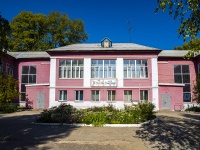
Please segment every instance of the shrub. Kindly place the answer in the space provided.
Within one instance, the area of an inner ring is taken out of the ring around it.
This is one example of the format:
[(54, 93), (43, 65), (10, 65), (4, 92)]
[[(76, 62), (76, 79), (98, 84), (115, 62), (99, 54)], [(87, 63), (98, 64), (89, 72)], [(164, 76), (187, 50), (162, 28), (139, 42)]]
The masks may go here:
[(86, 124), (93, 124), (95, 126), (104, 126), (102, 125), (106, 124), (106, 112), (102, 111), (104, 112), (96, 112), (88, 111), (90, 112), (85, 112), (83, 115), (83, 122)]
[(140, 103), (139, 104), (135, 106), (135, 108), (138, 114), (137, 113), (138, 119), (139, 122), (143, 122), (148, 120), (153, 119), (156, 117), (155, 114), (154, 110), (155, 106), (155, 105), (147, 101)]
[(77, 109), (72, 106), (68, 104), (66, 105), (67, 104), (62, 104), (57, 107), (53, 107), (48, 110), (47, 109), (43, 111), (40, 115), (36, 120), (36, 122), (45, 122), (49, 123), (53, 122), (60, 123), (72, 123), (76, 120), (78, 119), (74, 118), (76, 115), (77, 117), (79, 116), (75, 113), (77, 113)]
[(0, 107), (0, 111), (5, 113), (9, 113), (16, 112), (18, 109), (19, 108), (15, 105), (11, 103), (7, 103), (5, 104), (1, 104)]
[(189, 111), (200, 112), (200, 107), (195, 106), (193, 107), (188, 108), (184, 111)]
[(155, 112), (153, 111), (155, 107), (152, 103), (144, 102), (146, 103), (140, 103), (137, 105), (129, 106), (125, 106), (125, 109), (120, 110), (115, 108), (113, 105), (109, 105), (105, 107), (93, 107), (86, 109), (78, 110), (72, 106), (70, 105), (62, 104), (58, 107), (54, 107), (48, 110), (44, 110), (36, 121), (39, 122), (44, 122), (51, 123), (49, 122), (62, 123), (79, 123), (92, 124), (95, 126), (102, 126), (107, 123), (112, 124), (131, 124), (143, 122), (148, 120), (151, 119), (155, 118)]

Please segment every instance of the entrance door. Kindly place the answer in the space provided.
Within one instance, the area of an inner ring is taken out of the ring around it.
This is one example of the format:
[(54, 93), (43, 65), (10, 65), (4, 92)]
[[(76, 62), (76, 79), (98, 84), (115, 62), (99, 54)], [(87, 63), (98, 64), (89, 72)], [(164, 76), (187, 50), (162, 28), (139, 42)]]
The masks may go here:
[(162, 109), (165, 110), (171, 109), (171, 95), (169, 94), (162, 94)]
[(37, 97), (36, 106), (37, 109), (44, 109), (45, 107), (45, 94), (43, 93), (37, 93)]

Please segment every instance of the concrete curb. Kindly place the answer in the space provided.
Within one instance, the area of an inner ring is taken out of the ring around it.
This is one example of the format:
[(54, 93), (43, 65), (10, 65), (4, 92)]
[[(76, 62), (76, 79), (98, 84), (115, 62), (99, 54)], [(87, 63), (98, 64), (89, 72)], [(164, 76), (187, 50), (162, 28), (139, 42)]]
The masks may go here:
[[(142, 127), (146, 125), (149, 125), (158, 121), (158, 118), (154, 118), (156, 119), (149, 120), (149, 121), (138, 124), (104, 124), (103, 127)], [(60, 126), (58, 125), (62, 126), (66, 126), (81, 127), (85, 126), (88, 127), (95, 127), (91, 124), (87, 125), (88, 124), (74, 124), (58, 123), (41, 123), (33, 122), (30, 124), (39, 125), (47, 125)]]

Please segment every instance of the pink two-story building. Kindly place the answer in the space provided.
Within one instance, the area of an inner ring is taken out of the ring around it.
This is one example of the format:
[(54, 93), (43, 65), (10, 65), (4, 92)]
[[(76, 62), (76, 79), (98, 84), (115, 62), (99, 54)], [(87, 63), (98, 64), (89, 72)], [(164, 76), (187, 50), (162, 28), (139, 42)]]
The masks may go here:
[(198, 68), (199, 60), (198, 56), (193, 58), (192, 60), (186, 60), (182, 58), (188, 51), (162, 50), (158, 49), (131, 43), (113, 43), (109, 38), (104, 38), (101, 43), (89, 44), (76, 44), (48, 50), (45, 52), (9, 52), (8, 55), (13, 57), (10, 65), (14, 68), (14, 75), (20, 82), (19, 90), (23, 95), (19, 100), (20, 105), (27, 105), (27, 104), (33, 108), (48, 108), (59, 105), (62, 103), (67, 103), (79, 108), (85, 108), (93, 106), (102, 106), (112, 104), (118, 108), (122, 108), (126, 105), (139, 102), (140, 101), (147, 100), (155, 104), (157, 110), (167, 109), (174, 110), (182, 110), (190, 105), (193, 105), (192, 98), (192, 91)]

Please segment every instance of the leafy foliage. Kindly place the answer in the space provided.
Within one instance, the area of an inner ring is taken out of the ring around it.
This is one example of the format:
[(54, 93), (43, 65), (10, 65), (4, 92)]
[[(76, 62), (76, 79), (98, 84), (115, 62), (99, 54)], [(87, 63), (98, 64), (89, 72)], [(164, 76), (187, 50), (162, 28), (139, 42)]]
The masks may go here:
[(5, 103), (9, 103), (13, 100), (18, 98), (20, 94), (18, 91), (18, 80), (15, 79), (11, 76), (5, 76), (4, 74), (0, 74), (0, 105), (7, 104)]
[(155, 112), (152, 110), (156, 107), (151, 103), (146, 102), (144, 103), (139, 103), (138, 105), (130, 106), (125, 106), (125, 109), (119, 110), (121, 109), (116, 109), (113, 105), (109, 105), (105, 107), (94, 107), (86, 109), (80, 110), (78, 110), (70, 105), (61, 104), (60, 106), (56, 107), (54, 107), (48, 110), (44, 110), (40, 115), (36, 122), (44, 122), (51, 123), (49, 122), (60, 123), (80, 123), (91, 124), (94, 126), (102, 126), (107, 123), (112, 124), (131, 124), (143, 122), (151, 119), (155, 118)]
[(5, 19), (5, 17), (4, 19), (0, 13), (0, 56), (3, 50), (7, 50), (8, 48), (8, 41), (11, 31), (10, 26), (8, 20)]
[(0, 112), (9, 113), (16, 112), (18, 109), (19, 108), (15, 105), (11, 103), (7, 103), (5, 104), (1, 104), (0, 107)]
[(143, 103), (139, 103), (136, 107), (136, 111), (137, 109), (138, 114), (140, 117), (140, 122), (141, 122), (155, 118), (155, 112), (153, 111), (155, 107), (156, 106), (151, 103), (147, 101)]
[(193, 92), (193, 101), (196, 101), (199, 105), (200, 103), (200, 76), (199, 74), (196, 78), (196, 81), (194, 85)]
[(190, 59), (193, 55), (194, 57), (194, 52), (199, 51), (200, 49), (200, 39), (196, 38), (198, 39), (191, 40), (187, 43), (185, 43), (181, 46), (178, 46), (173, 49), (178, 50), (191, 50), (186, 54), (185, 58)]
[(188, 108), (184, 111), (189, 111), (200, 112), (200, 107), (195, 106), (193, 107)]
[(82, 115), (79, 116), (78, 110), (72, 106), (70, 105), (69, 105), (62, 104), (57, 107), (53, 107), (48, 110), (45, 109), (40, 115), (38, 119), (37, 117), (37, 122), (45, 122), (50, 123), (54, 122), (63, 123), (72, 123), (76, 120), (78, 121), (80, 116)]
[(82, 20), (70, 20), (67, 15), (59, 12), (55, 12), (53, 11), (47, 16), (43, 14), (33, 14), (32, 12), (24, 11), (20, 13), (14, 18), (13, 19), (10, 24), (12, 31), (12, 32), (10, 40), (10, 46), (12, 51), (41, 51), (49, 49), (67, 45), (75, 43), (80, 43), (85, 42), (88, 36), (85, 31), (84, 26), (84, 24)]
[(158, 5), (155, 11), (156, 12), (161, 9), (163, 11), (164, 11), (168, 10), (170, 15), (174, 16), (174, 20), (175, 19), (179, 18), (181, 24), (178, 31), (180, 36), (182, 34), (185, 40), (188, 36), (189, 37), (193, 39), (195, 38), (200, 30), (200, 1), (198, 0), (157, 0), (157, 3)]
[(196, 40), (191, 40), (187, 43), (185, 43), (181, 46), (178, 46), (173, 49), (178, 50), (200, 50), (200, 39), (194, 39)]
[(41, 14), (34, 14), (31, 12), (24, 11), (20, 13), (14, 18), (13, 19), (10, 24), (12, 31), (10, 42), (11, 50), (14, 51), (29, 51), (44, 50), (41, 48), (47, 47), (43, 46), (47, 43), (40, 43), (43, 42), (43, 41), (44, 36), (47, 34), (47, 18), (45, 15)]

